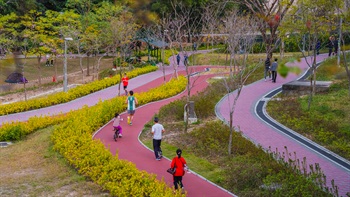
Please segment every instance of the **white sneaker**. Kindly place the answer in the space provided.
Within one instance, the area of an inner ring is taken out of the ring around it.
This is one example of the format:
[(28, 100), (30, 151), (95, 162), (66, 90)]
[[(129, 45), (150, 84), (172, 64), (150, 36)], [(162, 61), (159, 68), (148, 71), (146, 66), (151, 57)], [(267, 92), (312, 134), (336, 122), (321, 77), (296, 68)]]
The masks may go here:
[(119, 138), (123, 137), (122, 136), (122, 134), (119, 134)]

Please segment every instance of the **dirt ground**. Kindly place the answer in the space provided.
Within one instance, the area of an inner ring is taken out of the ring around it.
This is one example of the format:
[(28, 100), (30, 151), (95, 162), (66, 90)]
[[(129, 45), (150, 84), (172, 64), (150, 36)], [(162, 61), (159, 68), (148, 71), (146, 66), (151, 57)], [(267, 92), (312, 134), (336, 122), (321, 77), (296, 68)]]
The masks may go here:
[[(4, 104), (14, 102), (20, 101), (24, 101), (26, 98), (29, 99), (47, 95), (58, 92), (63, 91), (63, 82), (59, 80), (56, 84), (50, 85), (44, 85), (44, 84), (39, 88), (31, 89), (27, 89), (26, 92), (17, 92), (8, 94), (1, 96), (0, 97), (0, 104)], [(86, 76), (84, 77), (84, 81), (83, 83), (81, 75), (82, 74), (78, 73), (74, 75), (69, 77), (69, 83), (68, 88), (72, 88), (77, 86), (76, 85), (87, 83), (92, 81), (93, 77), (91, 76)]]

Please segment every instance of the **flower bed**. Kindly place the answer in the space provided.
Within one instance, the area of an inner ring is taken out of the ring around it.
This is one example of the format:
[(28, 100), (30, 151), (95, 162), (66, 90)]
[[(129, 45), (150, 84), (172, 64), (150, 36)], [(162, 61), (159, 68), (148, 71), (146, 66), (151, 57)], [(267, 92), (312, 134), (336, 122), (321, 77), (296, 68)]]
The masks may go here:
[[(173, 191), (168, 187), (164, 181), (158, 181), (154, 175), (151, 175), (144, 171), (139, 171), (133, 163), (123, 160), (119, 160), (117, 154), (114, 158), (110, 152), (100, 141), (91, 139), (92, 133), (112, 119), (115, 112), (120, 112), (124, 111), (126, 106), (125, 101), (125, 97), (118, 97), (108, 101), (102, 102), (90, 108), (86, 107), (80, 110), (75, 111), (70, 113), (70, 118), (55, 129), (51, 138), (54, 144), (54, 149), (64, 156), (68, 161), (72, 165), (83, 175), (90, 178), (95, 182), (101, 185), (105, 189), (110, 191), (111, 195), (116, 196), (174, 196)], [(145, 93), (135, 94), (138, 100), (140, 105), (150, 102), (170, 97), (182, 92), (186, 86), (186, 79), (180, 76), (179, 80), (173, 80), (157, 88), (152, 89)]]

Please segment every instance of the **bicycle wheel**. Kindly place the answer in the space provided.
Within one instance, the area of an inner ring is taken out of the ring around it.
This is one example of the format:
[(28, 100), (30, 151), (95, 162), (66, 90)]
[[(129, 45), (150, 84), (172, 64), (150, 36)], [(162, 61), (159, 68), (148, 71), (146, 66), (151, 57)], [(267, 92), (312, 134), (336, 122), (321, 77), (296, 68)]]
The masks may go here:
[(114, 140), (117, 141), (118, 135), (118, 131), (115, 131), (114, 136)]

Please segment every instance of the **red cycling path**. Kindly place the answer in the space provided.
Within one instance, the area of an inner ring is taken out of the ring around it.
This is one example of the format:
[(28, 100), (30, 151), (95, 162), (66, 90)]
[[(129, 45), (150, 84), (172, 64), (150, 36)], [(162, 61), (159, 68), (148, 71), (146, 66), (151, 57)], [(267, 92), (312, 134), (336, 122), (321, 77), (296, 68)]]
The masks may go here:
[[(169, 103), (186, 95), (188, 91), (185, 91), (173, 97), (141, 106), (136, 109), (132, 126), (127, 125), (126, 121), (121, 121), (121, 125), (123, 129), (123, 137), (119, 139), (116, 143), (113, 138), (113, 131), (112, 121), (107, 124), (103, 127), (95, 134), (94, 139), (98, 139), (102, 141), (109, 150), (114, 154), (118, 153), (118, 157), (131, 162), (135, 164), (138, 169), (143, 170), (156, 175), (159, 180), (163, 179), (170, 186), (172, 186), (172, 176), (165, 171), (170, 167), (170, 160), (164, 158), (160, 161), (155, 160), (154, 152), (146, 148), (139, 140), (139, 135), (146, 123), (152, 120), (153, 115), (157, 113), (161, 107)], [(232, 196), (234, 195), (216, 185), (215, 185), (196, 174), (187, 172), (183, 179), (184, 188), (187, 192), (187, 196)], [(192, 87), (191, 92), (192, 95), (203, 90), (208, 86), (207, 79), (217, 75), (215, 74), (202, 74), (192, 77), (191, 81), (195, 81)], [(164, 82), (162, 77), (133, 90), (136, 92), (143, 92)], [(126, 120), (127, 113), (126, 115), (125, 112), (120, 116), (125, 120)], [(203, 68), (198, 68), (198, 71), (203, 71)], [(184, 70), (178, 73), (184, 75)], [(170, 77), (168, 74), (167, 81)], [(150, 139), (152, 138), (150, 134)]]
[[(298, 77), (292, 74), (285, 78), (278, 76), (277, 83), (259, 81), (247, 86), (245, 86), (239, 99), (236, 108), (234, 116), (234, 122), (235, 126), (239, 126), (243, 133), (254, 142), (261, 145), (265, 148), (271, 147), (273, 149), (284, 150), (285, 145), (290, 153), (296, 151), (298, 158), (306, 157), (309, 164), (315, 163), (319, 163), (327, 176), (328, 183), (333, 178), (340, 189), (340, 195), (344, 195), (349, 189), (350, 182), (349, 173), (321, 156), (280, 133), (263, 122), (255, 115), (254, 108), (257, 102), (267, 93), (279, 87), (284, 83), (291, 81)], [(54, 115), (60, 113), (64, 113), (81, 108), (85, 105), (91, 106), (96, 104), (100, 100), (106, 100), (115, 97), (118, 91), (116, 85), (70, 102), (54, 106), (31, 111), (4, 116), (0, 116), (0, 125), (5, 122), (18, 121), (26, 121), (30, 117), (44, 115)], [(201, 182), (199, 185), (193, 184), (191, 179), (196, 176), (193, 174), (189, 174), (185, 176), (184, 181), (185, 187), (188, 192), (189, 196), (197, 196), (197, 192), (203, 191), (203, 195), (198, 196), (224, 196), (230, 194), (209, 183), (203, 179), (197, 181)], [(161, 162), (154, 160), (153, 152), (148, 151), (135, 158), (136, 167), (142, 164), (149, 160), (149, 164), (150, 172), (159, 173), (158, 178), (164, 177), (167, 182), (171, 185), (171, 177), (165, 171), (170, 165), (165, 159)], [(142, 90), (146, 91), (153, 86), (157, 86), (162, 83), (163, 70), (159, 69), (158, 71), (150, 73), (134, 78), (130, 80), (129, 89), (133, 89), (137, 92)], [(138, 109), (132, 128), (144, 125), (137, 121), (141, 121), (141, 115), (144, 115), (148, 122), (153, 115), (152, 110), (159, 110), (160, 106), (155, 107), (156, 102), (142, 107), (147, 111), (141, 114)], [(113, 146), (125, 143), (129, 151), (132, 147), (128, 142), (128, 135), (141, 132), (141, 128), (135, 132), (129, 131), (128, 125), (124, 125), (124, 137), (116, 143), (112, 143)], [(222, 119), (228, 119), (228, 109), (227, 96), (218, 105), (217, 110)], [(107, 129), (105, 138), (107, 147), (111, 137), (111, 131), (108, 124), (102, 129)], [(173, 74), (173, 67), (171, 66), (165, 68), (165, 73), (169, 79), (169, 74)], [(164, 105), (174, 99), (181, 97), (181, 95), (156, 103)], [(294, 64), (305, 70), (307, 67), (305, 61)], [(119, 151), (120, 158), (130, 156), (130, 152)], [(147, 151), (139, 142), (135, 151)], [(199, 84), (204, 84), (204, 77), (198, 85), (192, 92), (200, 91)], [(184, 69), (182, 61), (179, 68), (180, 74)], [(318, 60), (326, 58), (325, 55), (319, 55)], [(159, 165), (165, 162), (164, 169), (160, 169)], [(206, 188), (211, 188), (216, 191), (208, 191), (203, 189)], [(111, 150), (114, 154), (117, 149)], [(134, 140), (138, 140), (137, 136), (135, 136)], [(172, 63), (174, 59), (170, 59)]]
[[(103, 127), (94, 137), (100, 139), (114, 155), (118, 148), (118, 157), (132, 162), (141, 170), (145, 170), (150, 173), (156, 174), (161, 181), (162, 177), (172, 187), (172, 176), (166, 172), (170, 165), (170, 161), (165, 159), (158, 161), (155, 160), (153, 152), (144, 147), (138, 140), (138, 136), (143, 127), (162, 106), (167, 104), (172, 101), (186, 95), (187, 91), (184, 92), (171, 98), (145, 105), (138, 108), (132, 126), (127, 125), (122, 120), (123, 134), (123, 138), (114, 143), (112, 136), (113, 136), (111, 122)], [(118, 90), (118, 85), (116, 85), (88, 95), (66, 103), (30, 111), (2, 116), (0, 116), (0, 125), (7, 122), (18, 121), (27, 121), (30, 117), (37, 116), (49, 116), (80, 109), (85, 105), (92, 106), (101, 101), (107, 100), (117, 96)], [(235, 196), (233, 194), (207, 180), (193, 172), (185, 174), (184, 181), (185, 188), (188, 196)], [(163, 73), (164, 71), (167, 81), (174, 76), (174, 70), (173, 66), (166, 66), (164, 70), (161, 68), (154, 72), (146, 74), (130, 79), (128, 89), (138, 93), (147, 91), (151, 88), (157, 87), (164, 82)], [(204, 75), (200, 74), (197, 76), (192, 77), (193, 85), (191, 92), (194, 94), (205, 89), (209, 84), (205, 81), (209, 78), (215, 76), (215, 74)], [(185, 75), (185, 70), (183, 64), (183, 54), (180, 54), (182, 58), (178, 71), (180, 75)], [(191, 73), (198, 72), (203, 72), (206, 67), (191, 67)], [(174, 57), (169, 59), (174, 64)]]
[[(318, 163), (326, 176), (328, 186), (331, 186), (331, 180), (334, 179), (335, 183), (339, 188), (339, 194), (342, 196), (346, 196), (346, 192), (350, 192), (350, 172), (322, 156), (318, 153), (310, 149), (293, 139), (282, 133), (278, 130), (268, 125), (260, 119), (255, 112), (255, 108), (257, 104), (265, 95), (274, 90), (281, 87), (282, 85), (298, 78), (299, 76), (295, 74), (290, 74), (285, 78), (278, 76), (275, 84), (270, 81), (261, 80), (249, 85), (244, 86), (238, 99), (233, 116), (234, 118), (233, 125), (241, 130), (244, 136), (245, 136), (255, 143), (262, 146), (265, 150), (270, 148), (273, 151), (285, 152), (285, 147), (287, 147), (288, 152), (292, 154), (291, 158), (294, 159), (294, 151), (299, 160), (303, 162), (302, 158), (306, 157), (306, 161), (308, 165)], [(235, 91), (231, 94), (227, 95), (217, 104), (216, 111), (218, 117), (226, 122), (229, 120), (230, 106), (237, 94)], [(304, 71), (306, 71), (308, 67), (306, 62), (304, 59), (301, 61), (288, 64), (291, 66), (297, 66)], [(327, 54), (322, 54), (316, 57), (317, 63), (328, 57)]]

